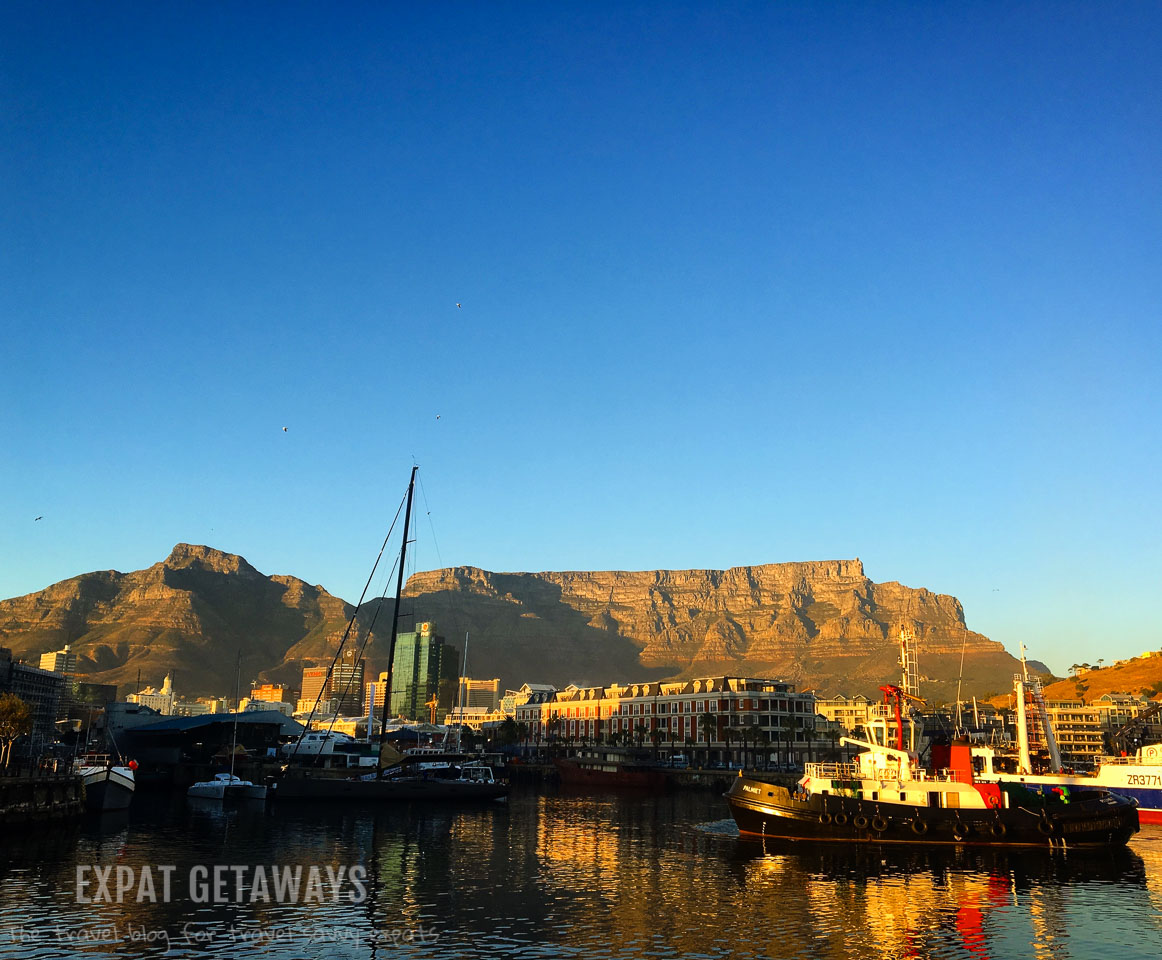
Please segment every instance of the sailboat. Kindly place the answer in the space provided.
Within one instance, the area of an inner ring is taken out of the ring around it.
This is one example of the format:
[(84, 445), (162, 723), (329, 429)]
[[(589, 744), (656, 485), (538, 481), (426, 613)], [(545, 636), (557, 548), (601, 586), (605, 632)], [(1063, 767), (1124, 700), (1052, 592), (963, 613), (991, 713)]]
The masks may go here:
[[(309, 766), (294, 766), (305, 731), (280, 776), (271, 782), (271, 796), (280, 800), (351, 800), (377, 802), (400, 801), (473, 801), (502, 799), (508, 794), (508, 784), (496, 777), (488, 765), (457, 754), (405, 757), (397, 763), (384, 766), (382, 759), (374, 771), (346, 777)], [(416, 477), (418, 466), (412, 466), (403, 513), (403, 529), (388, 654), (389, 668), (384, 703), (390, 705), (395, 651), (398, 634), (399, 606), (404, 583), (405, 562)], [(353, 614), (348, 630), (356, 622)]]
[[(187, 796), (192, 798), (221, 801), (232, 800), (265, 800), (268, 788), (263, 784), (256, 784), (235, 775), (234, 768), (237, 751), (237, 711), (233, 716), (233, 726), (230, 767), (229, 772), (216, 774), (212, 780), (193, 783), (187, 790)], [(240, 663), (241, 651), (239, 651), (236, 669), (236, 697), (239, 691)]]

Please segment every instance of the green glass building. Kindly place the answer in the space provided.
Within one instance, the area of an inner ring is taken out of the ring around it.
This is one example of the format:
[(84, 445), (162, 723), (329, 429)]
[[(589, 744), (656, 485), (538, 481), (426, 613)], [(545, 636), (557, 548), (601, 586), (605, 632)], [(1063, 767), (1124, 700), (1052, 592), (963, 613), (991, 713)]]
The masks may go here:
[(428, 704), (434, 696), (438, 699), (437, 722), (441, 721), (454, 704), (459, 674), (459, 654), (437, 634), (434, 622), (417, 623), (415, 632), (398, 633), (392, 668), (390, 708), (390, 715), (415, 720), (430, 720), (430, 710)]

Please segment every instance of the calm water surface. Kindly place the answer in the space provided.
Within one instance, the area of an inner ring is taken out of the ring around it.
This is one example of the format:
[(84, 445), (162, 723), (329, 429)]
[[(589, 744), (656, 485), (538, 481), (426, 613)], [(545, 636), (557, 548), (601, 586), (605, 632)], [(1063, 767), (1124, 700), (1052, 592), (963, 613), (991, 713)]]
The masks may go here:
[[(740, 841), (717, 794), (687, 793), (660, 798), (527, 791), (491, 808), (370, 810), (289, 806), (226, 811), (180, 799), (138, 797), (130, 814), (47, 834), (0, 838), (0, 957), (244, 955), (275, 958), (340, 957), (824, 957), (1155, 958), (1162, 954), (1162, 828), (1145, 828), (1126, 849), (1095, 855), (786, 845)], [(316, 888), (312, 903), (254, 902), (253, 870), (259, 866), (330, 867), (365, 867), (367, 896), (354, 904), (351, 884)], [(142, 866), (173, 865), (171, 902), (136, 902), (136, 886), (120, 902), (80, 903), (77, 898), (77, 865), (132, 868), (139, 885)], [(246, 866), (241, 890), (229, 874), (227, 903), (193, 903), (190, 869), (218, 864)]]

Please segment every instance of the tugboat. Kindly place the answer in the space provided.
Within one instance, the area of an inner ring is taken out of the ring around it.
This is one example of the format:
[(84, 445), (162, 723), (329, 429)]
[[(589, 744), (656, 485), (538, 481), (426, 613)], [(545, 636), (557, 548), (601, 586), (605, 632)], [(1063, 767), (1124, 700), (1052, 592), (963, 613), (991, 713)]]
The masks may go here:
[[(740, 772), (726, 796), (741, 835), (844, 842), (959, 844), (1064, 848), (1123, 846), (1140, 827), (1136, 802), (1104, 789), (1080, 787), (1040, 791), (1018, 782), (977, 780), (973, 767), (973, 749), (965, 739), (931, 746), (931, 766), (923, 769), (915, 749), (915, 728), (912, 724), (912, 749), (904, 748), (903, 701), (916, 698), (895, 685), (881, 687), (887, 709), (867, 726), (868, 740), (845, 737), (840, 742), (861, 750), (851, 763), (807, 763), (795, 790)], [(890, 738), (889, 723), (894, 719), (895, 737)]]

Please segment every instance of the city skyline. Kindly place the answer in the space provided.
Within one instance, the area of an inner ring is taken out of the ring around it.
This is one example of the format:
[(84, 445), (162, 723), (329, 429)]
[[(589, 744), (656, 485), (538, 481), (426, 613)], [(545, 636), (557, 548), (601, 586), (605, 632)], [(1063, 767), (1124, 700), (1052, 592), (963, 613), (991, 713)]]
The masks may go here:
[(1162, 83), (1157, 8), (798, 5), (393, 8), (72, 8), (69, 13), (17, 2), (0, 11), (3, 74), (0, 308), (6, 317), (1, 384), (0, 598), (20, 596), (94, 569), (141, 570), (184, 541), (240, 554), (266, 574), (292, 574), (355, 602), (415, 461), (421, 463), (414, 570), (469, 564), (493, 571), (719, 569), (764, 563), (861, 558), (869, 577), (957, 596), (970, 628), (1063, 672), (1076, 660), (1126, 658), (1160, 646), (1162, 621), (1152, 604), (1162, 563), (1158, 497), (1162, 264), (1159, 126), (1146, 93)]

